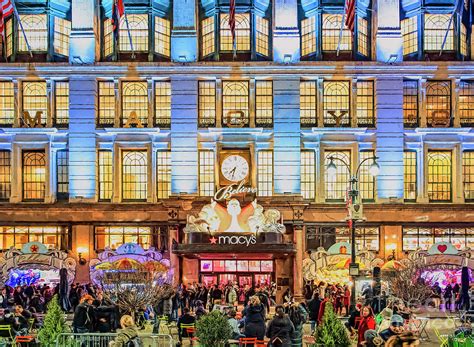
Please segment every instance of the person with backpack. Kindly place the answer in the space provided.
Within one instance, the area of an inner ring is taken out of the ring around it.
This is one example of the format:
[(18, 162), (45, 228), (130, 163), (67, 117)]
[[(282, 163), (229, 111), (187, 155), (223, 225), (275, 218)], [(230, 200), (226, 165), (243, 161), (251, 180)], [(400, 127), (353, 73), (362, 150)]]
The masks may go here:
[(270, 340), (270, 345), (273, 347), (292, 347), (291, 337), (294, 332), (295, 328), (291, 320), (285, 313), (284, 307), (281, 305), (277, 305), (275, 311), (276, 313), (274, 317), (269, 323), (266, 331), (266, 335)]
[(288, 316), (292, 323), (294, 327), (294, 331), (291, 335), (291, 346), (296, 347), (302, 347), (303, 327), (304, 324), (307, 320), (308, 314), (306, 310), (302, 304), (294, 303), (288, 308)]
[(130, 315), (125, 315), (121, 317), (120, 322), (122, 329), (118, 334), (116, 339), (110, 342), (109, 347), (142, 347), (143, 345), (138, 335), (138, 329), (133, 319)]

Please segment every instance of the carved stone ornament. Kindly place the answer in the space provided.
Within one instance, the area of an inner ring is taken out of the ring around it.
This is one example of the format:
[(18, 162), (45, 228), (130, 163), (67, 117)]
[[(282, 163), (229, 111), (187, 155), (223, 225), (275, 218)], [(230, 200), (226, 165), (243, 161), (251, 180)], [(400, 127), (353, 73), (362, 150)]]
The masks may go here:
[(132, 111), (129, 116), (124, 126), (126, 128), (143, 128), (143, 125), (141, 121), (135, 111)]

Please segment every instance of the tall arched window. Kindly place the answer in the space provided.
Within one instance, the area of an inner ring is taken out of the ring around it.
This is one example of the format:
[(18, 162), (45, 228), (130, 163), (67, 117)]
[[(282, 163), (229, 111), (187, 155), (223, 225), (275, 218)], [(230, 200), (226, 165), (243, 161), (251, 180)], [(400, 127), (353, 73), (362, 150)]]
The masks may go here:
[[(349, 182), (350, 176), (351, 155), (350, 151), (325, 151), (325, 158), (324, 168), (325, 172), (325, 195), (327, 201), (344, 201)], [(336, 173), (332, 175), (328, 173), (327, 167), (331, 161), (331, 157), (335, 158), (332, 163), (336, 166)], [(344, 163), (348, 165), (347, 167)]]
[(43, 201), (45, 197), (46, 164), (45, 151), (25, 151), (23, 154), (23, 201)]
[[(322, 51), (337, 51), (339, 41), (341, 22), (343, 18), (343, 14), (323, 14), (322, 25)], [(343, 25), (342, 35), (339, 48), (342, 51), (352, 51), (352, 44), (351, 33), (347, 27)]]
[(451, 126), (451, 81), (428, 81), (426, 85), (426, 102), (427, 122), (429, 126)]
[[(139, 52), (144, 52), (148, 51), (148, 14), (127, 14), (129, 24), (131, 39), (132, 37), (133, 50)], [(119, 50), (125, 52), (129, 52), (132, 50), (131, 47), (127, 29), (127, 25), (125, 21), (125, 16), (122, 16), (120, 21), (119, 42)]]
[(46, 82), (40, 81), (35, 82), (23, 82), (23, 104), (22, 102), (23, 111), (29, 112), (30, 117), (34, 118), (38, 112), (42, 112), (41, 117), (41, 124), (46, 126), (47, 119), (48, 103)]
[(248, 81), (223, 81), (223, 107), (222, 120), (223, 126), (235, 126), (240, 127), (245, 126), (249, 126), (249, 88)]
[[(239, 13), (235, 15), (235, 31), (236, 51), (250, 51), (250, 17), (249, 13)], [(229, 14), (221, 14), (220, 37), (220, 47), (221, 51), (233, 51), (232, 37), (229, 24)]]
[(147, 197), (148, 165), (147, 164), (147, 151), (122, 151), (122, 199), (125, 201), (146, 201)]
[[(427, 51), (437, 51), (441, 50), (441, 49), (446, 32), (448, 29), (450, 18), (450, 14), (425, 14), (424, 41), (424, 49)], [(449, 51), (454, 50), (454, 26), (452, 22), (450, 28), (446, 37), (446, 41), (444, 46), (444, 50)]]
[(129, 118), (132, 112), (135, 112), (143, 126), (147, 126), (148, 122), (148, 97), (147, 82), (122, 82), (122, 124), (125, 124)]
[(448, 151), (430, 151), (428, 154), (428, 196), (430, 201), (451, 201), (452, 191), (452, 153)]
[[(20, 15), (20, 17), (25, 34), (28, 39), (28, 42), (32, 51), (47, 51), (48, 47), (47, 17), (45, 13), (40, 15)], [(28, 52), (28, 48), (25, 40), (23, 35), (19, 32), (18, 37), (19, 42), (18, 49), (21, 52)]]
[(350, 126), (350, 81), (324, 81), (323, 88), (323, 98), (324, 120), (324, 126)]

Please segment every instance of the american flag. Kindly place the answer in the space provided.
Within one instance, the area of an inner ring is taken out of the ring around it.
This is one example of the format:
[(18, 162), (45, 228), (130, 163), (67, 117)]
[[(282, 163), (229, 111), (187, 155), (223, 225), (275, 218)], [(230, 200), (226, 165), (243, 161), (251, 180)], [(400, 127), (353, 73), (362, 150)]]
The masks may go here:
[(2, 38), (2, 42), (5, 42), (4, 26), (4, 22), (5, 18), (12, 14), (14, 11), (12, 2), (9, 0), (0, 0), (0, 31)]
[(112, 23), (113, 29), (114, 39), (117, 40), (119, 36), (119, 31), (120, 19), (123, 15), (125, 11), (124, 6), (123, 0), (114, 0), (112, 8)]
[(356, 1), (356, 0), (346, 0), (345, 3), (345, 17), (346, 15), (345, 23), (346, 27), (352, 32), (354, 32), (355, 11)]
[(229, 15), (229, 25), (231, 33), (232, 39), (232, 44), (234, 51), (234, 56), (236, 51), (235, 31), (235, 11), (236, 9), (235, 4), (235, 0), (230, 0)]

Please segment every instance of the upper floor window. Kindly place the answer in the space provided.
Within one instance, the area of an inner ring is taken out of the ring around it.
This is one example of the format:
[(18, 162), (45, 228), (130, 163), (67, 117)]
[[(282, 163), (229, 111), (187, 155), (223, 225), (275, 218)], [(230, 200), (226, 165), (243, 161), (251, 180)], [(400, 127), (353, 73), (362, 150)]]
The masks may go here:
[(152, 241), (153, 238), (152, 227), (140, 226), (97, 226), (95, 229), (95, 250), (98, 251), (106, 249), (104, 248), (116, 249), (120, 246), (126, 243), (136, 243), (146, 250), (151, 246), (155, 246)]
[(255, 125), (263, 127), (271, 127), (273, 124), (273, 85), (272, 81), (258, 80), (260, 81), (256, 81), (255, 88), (255, 106), (256, 110), (255, 115)]
[(430, 202), (438, 202), (442, 201), (449, 202), (452, 198), (452, 153), (449, 151), (429, 151), (427, 160), (428, 170), (428, 195)]
[[(36, 15), (20, 15), (20, 17), (23, 27), (24, 32), (29, 44), (32, 51), (47, 51), (48, 47), (47, 14), (38, 14)], [(23, 35), (18, 35), (18, 48), (19, 52), (28, 52), (28, 48), (27, 44)]]
[(317, 127), (317, 81), (300, 81), (300, 121), (302, 127)]
[(426, 102), (427, 122), (428, 126), (437, 127), (444, 127), (451, 126), (451, 81), (428, 81), (426, 85)]
[(359, 186), (360, 196), (363, 202), (373, 202), (375, 199), (375, 192), (376, 180), (375, 176), (370, 174), (370, 168), (373, 164), (373, 160), (368, 159), (372, 158), (376, 155), (373, 150), (364, 150), (359, 153), (359, 162), (362, 163), (360, 167)]
[(69, 165), (68, 161), (69, 157), (69, 150), (61, 150), (57, 152), (56, 164), (57, 164), (56, 172), (57, 176), (57, 196), (58, 200), (67, 199), (69, 195)]
[(198, 123), (199, 127), (211, 127), (216, 125), (216, 81), (198, 81), (198, 92), (199, 96), (198, 101)]
[(24, 151), (22, 161), (23, 170), (22, 171), (23, 201), (44, 201), (45, 195), (46, 171), (46, 156), (44, 151)]
[(199, 150), (199, 196), (213, 196), (215, 192), (215, 172), (214, 174), (215, 159), (214, 152), (209, 150)]
[(437, 227), (433, 228), (409, 227), (403, 227), (402, 237), (403, 239), (403, 251), (413, 251), (418, 249), (427, 250), (434, 244), (441, 242), (447, 242), (453, 245), (459, 250), (463, 250), (467, 247), (471, 248), (474, 247), (474, 228), (441, 228)]
[(224, 127), (242, 127), (249, 126), (249, 81), (223, 81), (223, 95), (222, 122)]
[(55, 84), (55, 109), (54, 126), (61, 127), (67, 127), (69, 120), (69, 83), (66, 81), (56, 81)]
[(15, 247), (17, 249), (21, 249), (23, 245), (32, 242), (39, 242), (45, 245), (49, 250), (64, 250), (68, 249), (68, 228), (60, 226), (0, 226), (0, 249), (5, 250)]
[(403, 80), (403, 111), (404, 127), (416, 127), (419, 125), (418, 122), (418, 81), (414, 80)]
[(273, 151), (271, 150), (258, 150), (257, 161), (257, 194), (260, 196), (273, 196)]
[(98, 153), (98, 195), (99, 201), (111, 201), (113, 193), (113, 176), (112, 155), (112, 151), (104, 150), (99, 150)]
[(424, 51), (440, 51), (447, 31), (448, 33), (444, 47), (444, 50), (449, 51), (454, 50), (454, 26), (451, 22), (451, 24), (448, 31), (448, 27), (450, 22), (450, 14), (425, 14), (424, 39)]
[(214, 17), (209, 17), (201, 20), (201, 53), (202, 57), (206, 57), (215, 52), (215, 40)]
[[(326, 151), (325, 154), (324, 170), (325, 174), (325, 193), (326, 201), (343, 201), (346, 199), (346, 195), (349, 179), (350, 179), (351, 155), (350, 151)], [(328, 166), (331, 161), (331, 157), (338, 159), (331, 162), (337, 167), (333, 175), (329, 169), (328, 171)], [(348, 167), (344, 164), (350, 165)]]
[(55, 17), (54, 32), (54, 49), (55, 53), (65, 56), (69, 56), (69, 42), (71, 27), (71, 22), (59, 17)]
[(356, 84), (357, 89), (356, 104), (356, 109), (357, 125), (365, 127), (375, 127), (375, 121), (374, 98), (374, 85), (373, 81), (357, 81)]
[(459, 88), (459, 99), (458, 106), (460, 121), (461, 126), (474, 126), (474, 81), (462, 80), (464, 81), (460, 81)]
[(156, 160), (157, 194), (157, 199), (167, 199), (171, 194), (171, 151), (157, 151), (156, 156)]
[(23, 87), (23, 98), (22, 102), (23, 112), (23, 121), (26, 125), (27, 121), (25, 112), (26, 113), (27, 111), (30, 117), (35, 117), (36, 124), (40, 124), (43, 126), (47, 125), (48, 104), (47, 89), (47, 85), (45, 81), (38, 81), (26, 82), (26, 81), (22, 83)]
[(474, 201), (474, 151), (464, 151), (462, 159), (462, 170), (464, 197), (465, 201)]
[(113, 81), (99, 81), (98, 84), (98, 126), (105, 127), (113, 127), (115, 122), (115, 85)]
[(350, 126), (350, 81), (324, 81), (323, 86), (323, 100), (324, 122), (324, 126), (333, 126), (337, 127), (344, 126)]
[(141, 123), (133, 123), (137, 127), (144, 126), (145, 128), (148, 124), (148, 87), (147, 82), (135, 81), (137, 82), (122, 82), (122, 126), (133, 119), (136, 116)]
[(159, 17), (155, 17), (155, 53), (156, 53), (169, 58), (170, 56), (171, 36), (170, 21), (164, 18)]
[(358, 52), (362, 55), (366, 57), (370, 56), (369, 55), (370, 39), (369, 41), (369, 28), (367, 19), (362, 18), (358, 16), (357, 23), (357, 38)]
[(269, 56), (269, 24), (268, 20), (257, 15), (255, 16), (256, 28), (256, 52), (264, 56)]
[[(119, 40), (119, 50), (123, 52), (131, 52), (133, 47), (133, 51), (142, 52), (148, 52), (148, 39), (149, 35), (148, 32), (149, 28), (148, 21), (148, 14), (127, 14), (128, 21), (129, 33), (127, 29), (126, 17), (123, 15), (120, 21)], [(130, 36), (131, 38), (131, 44), (130, 41)]]
[[(235, 45), (237, 51), (250, 51), (250, 13), (235, 13)], [(230, 52), (234, 49), (232, 40), (232, 36), (229, 24), (229, 14), (221, 14), (220, 29), (220, 47), (221, 51), (226, 51)]]
[(13, 82), (9, 81), (1, 81), (0, 84), (0, 127), (8, 127), (13, 125), (15, 116), (14, 117), (15, 111), (15, 105), (14, 86)]
[(147, 151), (122, 151), (122, 197), (123, 201), (147, 201), (148, 174), (148, 168)]
[(156, 81), (155, 84), (155, 126), (167, 128), (171, 126), (171, 83), (168, 81)]
[(301, 175), (301, 194), (304, 199), (309, 199), (314, 200), (315, 196), (315, 176), (316, 178), (315, 169), (315, 155), (314, 151), (310, 150), (301, 151), (301, 165), (300, 169)]
[(1, 150), (0, 153), (0, 200), (7, 200), (10, 198), (11, 190), (11, 151)]
[(404, 157), (403, 155), (404, 165), (404, 201), (416, 201), (417, 195), (417, 155), (416, 151), (404, 151)]
[(414, 53), (418, 51), (418, 19), (417, 15), (412, 17), (408, 18), (401, 21), (401, 28), (403, 40), (403, 54), (408, 55)]
[(316, 53), (316, 19), (315, 15), (305, 19), (301, 21), (301, 55), (306, 56), (311, 54)]
[(343, 14), (323, 14), (322, 21), (322, 52), (334, 52), (338, 50), (338, 45), (340, 51), (352, 51), (352, 36), (351, 32), (345, 25), (343, 26), (342, 35), (341, 39), (339, 40), (340, 36), (341, 22), (343, 19)]

